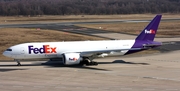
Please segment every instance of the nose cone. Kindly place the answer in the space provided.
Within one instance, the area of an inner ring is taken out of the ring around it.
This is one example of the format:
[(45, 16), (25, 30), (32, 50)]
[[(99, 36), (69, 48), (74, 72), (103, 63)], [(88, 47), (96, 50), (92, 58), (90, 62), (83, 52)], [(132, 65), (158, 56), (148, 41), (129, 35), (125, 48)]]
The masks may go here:
[(11, 53), (7, 52), (6, 50), (5, 52), (4, 50), (3, 55), (7, 57), (11, 57)]

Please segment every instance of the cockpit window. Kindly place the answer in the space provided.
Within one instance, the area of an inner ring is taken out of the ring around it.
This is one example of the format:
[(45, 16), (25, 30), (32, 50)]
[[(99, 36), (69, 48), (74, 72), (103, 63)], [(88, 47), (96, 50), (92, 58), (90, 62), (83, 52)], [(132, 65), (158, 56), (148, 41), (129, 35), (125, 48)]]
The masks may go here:
[(6, 51), (12, 51), (12, 49), (6, 49)]

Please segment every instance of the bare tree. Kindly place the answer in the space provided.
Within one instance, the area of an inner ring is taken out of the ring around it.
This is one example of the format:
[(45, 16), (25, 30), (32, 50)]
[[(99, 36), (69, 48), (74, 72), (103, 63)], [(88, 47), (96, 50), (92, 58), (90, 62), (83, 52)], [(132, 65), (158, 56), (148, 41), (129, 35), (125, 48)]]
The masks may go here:
[(6, 16), (19, 15), (69, 15), (92, 14), (97, 14), (95, 15), (101, 14), (105, 15), (106, 14), (129, 14), (148, 13), (179, 13), (180, 11), (180, 0), (0, 0), (0, 15)]

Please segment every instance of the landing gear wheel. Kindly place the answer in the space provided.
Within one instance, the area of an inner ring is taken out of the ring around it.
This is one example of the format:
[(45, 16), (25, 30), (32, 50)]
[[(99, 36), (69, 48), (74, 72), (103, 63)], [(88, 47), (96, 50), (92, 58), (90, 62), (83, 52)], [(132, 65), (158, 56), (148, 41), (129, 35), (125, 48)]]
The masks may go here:
[(13, 60), (17, 62), (17, 66), (21, 66), (21, 64), (19, 60), (15, 59)]
[(94, 62), (94, 65), (97, 66), (99, 64), (96, 62)]
[(17, 66), (21, 66), (20, 62), (19, 64), (18, 62)]
[(89, 61), (88, 60), (84, 60), (80, 62), (80, 65), (88, 65), (89, 63)]
[(91, 64), (89, 65), (96, 65), (94, 66), (98, 65), (98, 63), (93, 61), (89, 63)]
[(99, 64), (97, 62), (91, 61), (93, 62), (89, 62), (85, 65), (90, 66), (97, 66)]
[(82, 62), (80, 63), (84, 65), (85, 64), (87, 66), (97, 66), (99, 64), (96, 62), (91, 60), (93, 59), (91, 58), (84, 57)]

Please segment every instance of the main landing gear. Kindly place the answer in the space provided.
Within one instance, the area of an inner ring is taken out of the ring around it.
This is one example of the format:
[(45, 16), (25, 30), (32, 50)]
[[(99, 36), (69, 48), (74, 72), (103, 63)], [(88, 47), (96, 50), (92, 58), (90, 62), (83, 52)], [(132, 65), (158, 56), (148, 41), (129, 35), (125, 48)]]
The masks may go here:
[(17, 62), (17, 66), (21, 66), (21, 64), (19, 60), (17, 59), (15, 59), (13, 60)]
[(82, 62), (81, 60), (81, 64), (85, 64), (87, 66), (97, 66), (99, 64), (97, 62), (93, 61), (92, 60), (92, 59), (85, 57), (84, 57)]

